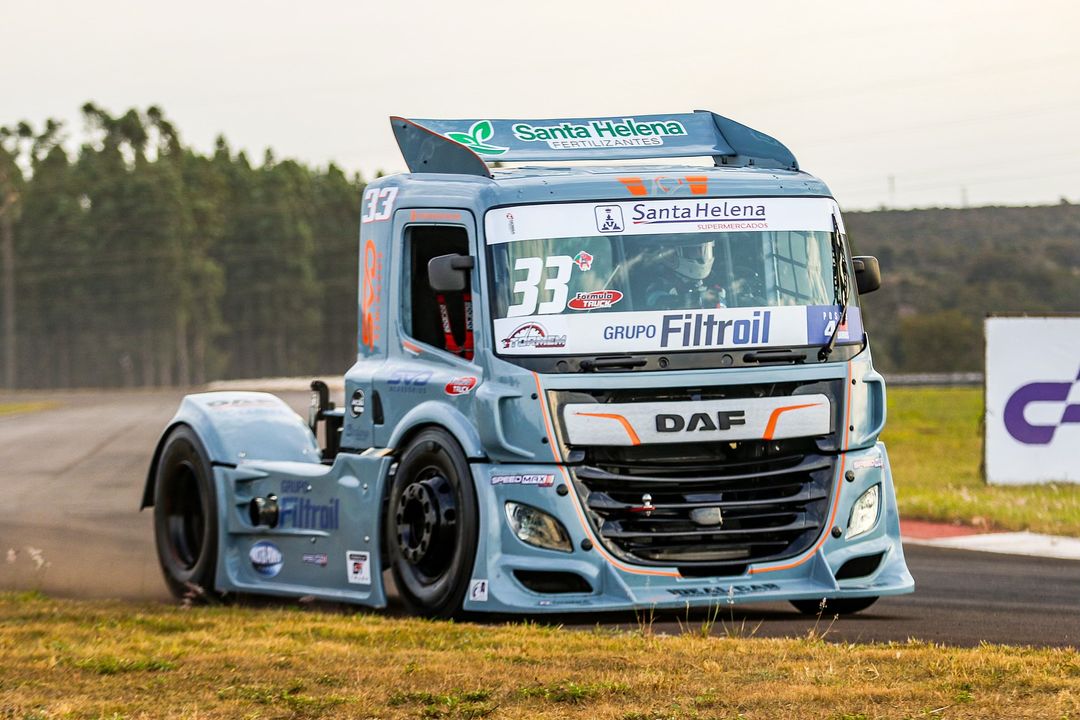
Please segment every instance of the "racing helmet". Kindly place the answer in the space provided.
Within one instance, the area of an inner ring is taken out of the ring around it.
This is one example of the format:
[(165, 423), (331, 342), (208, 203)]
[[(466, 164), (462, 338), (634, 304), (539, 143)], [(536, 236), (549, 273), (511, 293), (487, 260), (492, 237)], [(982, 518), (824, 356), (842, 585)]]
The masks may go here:
[(702, 239), (693, 239), (670, 248), (661, 253), (661, 258), (663, 262), (678, 274), (688, 279), (699, 281), (704, 279), (711, 273), (714, 260), (714, 249), (712, 240)]

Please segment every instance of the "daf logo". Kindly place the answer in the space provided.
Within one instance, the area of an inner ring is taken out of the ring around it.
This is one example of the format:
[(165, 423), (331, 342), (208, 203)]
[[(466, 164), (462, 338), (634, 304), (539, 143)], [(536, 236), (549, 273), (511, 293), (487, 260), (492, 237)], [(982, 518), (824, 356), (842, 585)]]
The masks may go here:
[(707, 413), (694, 413), (686, 417), (680, 414), (656, 414), (655, 419), (656, 432), (667, 433), (684, 431), (688, 432), (699, 431), (722, 431), (730, 429), (734, 425), (746, 425), (744, 411), (718, 411), (714, 416)]

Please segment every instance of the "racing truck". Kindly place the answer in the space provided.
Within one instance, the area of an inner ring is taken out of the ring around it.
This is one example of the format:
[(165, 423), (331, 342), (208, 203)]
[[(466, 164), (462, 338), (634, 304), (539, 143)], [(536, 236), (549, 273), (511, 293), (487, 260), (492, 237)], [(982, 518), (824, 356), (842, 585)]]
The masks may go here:
[(390, 580), (409, 611), (437, 618), (477, 612), (517, 614), (701, 607), (786, 600), (804, 613), (857, 613), (882, 597), (912, 592), (914, 584), (905, 562), (889, 459), (879, 437), (886, 419), (885, 382), (873, 366), (858, 299), (881, 284), (877, 259), (852, 256), (838, 204), (822, 181), (802, 170), (789, 148), (765, 134), (712, 112), (582, 118), (449, 120), (390, 118), (409, 172), (380, 178), (366, 186), (360, 207), (357, 359), (335, 404), (324, 381), (312, 381), (311, 407), (305, 420), (274, 394), (210, 391), (186, 396), (153, 453), (141, 505), (153, 508), (157, 554), (172, 592), (251, 593), (386, 606)]

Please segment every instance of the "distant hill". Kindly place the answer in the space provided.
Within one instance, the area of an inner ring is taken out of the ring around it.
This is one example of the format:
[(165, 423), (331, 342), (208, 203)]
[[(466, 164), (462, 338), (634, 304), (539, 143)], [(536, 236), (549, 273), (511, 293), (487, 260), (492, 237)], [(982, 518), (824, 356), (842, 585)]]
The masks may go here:
[(1080, 312), (1080, 206), (1064, 203), (1055, 206), (906, 210), (844, 213), (846, 225), (856, 253), (874, 255), (881, 261), (883, 288), (865, 298), (863, 304), (877, 366), (884, 371), (946, 371), (979, 370), (983, 367), (982, 318), (991, 313)]

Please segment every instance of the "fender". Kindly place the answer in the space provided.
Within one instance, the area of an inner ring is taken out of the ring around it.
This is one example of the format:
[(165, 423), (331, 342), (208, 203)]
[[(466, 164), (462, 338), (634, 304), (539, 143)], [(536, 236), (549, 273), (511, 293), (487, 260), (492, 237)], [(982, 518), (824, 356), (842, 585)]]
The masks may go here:
[(148, 472), (140, 509), (153, 506), (154, 484), (157, 466), (165, 440), (173, 428), (182, 424), (191, 427), (199, 438), (212, 464), (232, 467), (246, 460), (290, 461), (320, 463), (320, 451), (316, 439), (304, 421), (281, 399), (268, 393), (248, 392), (209, 392), (185, 396), (176, 414), (169, 423), (156, 446)]
[(486, 454), (478, 433), (474, 425), (466, 416), (456, 409), (444, 403), (435, 401), (426, 401), (412, 408), (396, 424), (387, 446), (399, 451), (404, 437), (421, 425), (439, 425), (452, 434), (461, 446), (468, 460), (484, 459)]

